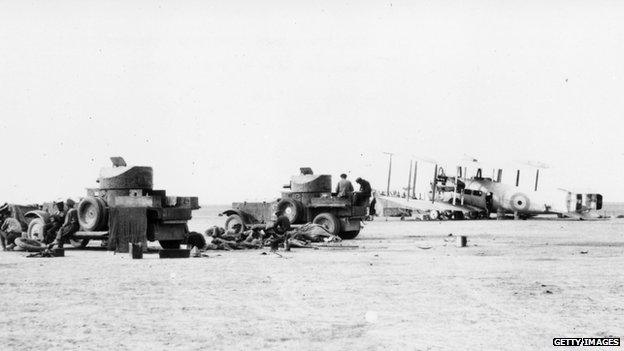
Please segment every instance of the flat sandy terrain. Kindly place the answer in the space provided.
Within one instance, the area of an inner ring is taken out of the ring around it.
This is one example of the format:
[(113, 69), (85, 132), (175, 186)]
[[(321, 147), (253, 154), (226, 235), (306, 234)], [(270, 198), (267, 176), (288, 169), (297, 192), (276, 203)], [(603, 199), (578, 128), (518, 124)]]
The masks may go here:
[[(0, 252), (0, 312), (0, 349), (64, 350), (69, 349), (151, 350), (264, 349), (453, 350), (552, 349), (552, 337), (624, 336), (624, 220), (590, 222), (533, 220), (526, 221), (386, 222), (382, 220), (370, 221), (357, 240), (344, 243), (360, 246), (355, 250), (301, 249), (286, 253), (261, 255), (269, 250), (209, 252), (210, 258), (160, 260), (154, 253), (141, 260), (132, 260), (126, 255), (97, 250), (67, 250), (64, 258), (25, 258), (25, 253)], [(468, 235), (468, 248), (456, 248), (455, 235)]]

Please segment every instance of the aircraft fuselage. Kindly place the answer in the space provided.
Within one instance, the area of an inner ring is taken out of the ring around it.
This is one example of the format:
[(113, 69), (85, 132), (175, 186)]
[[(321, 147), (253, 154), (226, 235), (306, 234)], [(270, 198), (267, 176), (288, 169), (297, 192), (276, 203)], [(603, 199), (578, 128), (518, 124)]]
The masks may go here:
[(529, 216), (543, 214), (563, 214), (571, 212), (582, 213), (592, 210), (599, 210), (602, 206), (602, 196), (598, 194), (576, 194), (565, 190), (545, 191), (527, 191), (512, 185), (496, 182), (489, 178), (459, 178), (456, 189), (444, 192), (443, 199), (451, 203), (454, 191), (458, 203), (484, 208), (491, 212), (517, 213)]

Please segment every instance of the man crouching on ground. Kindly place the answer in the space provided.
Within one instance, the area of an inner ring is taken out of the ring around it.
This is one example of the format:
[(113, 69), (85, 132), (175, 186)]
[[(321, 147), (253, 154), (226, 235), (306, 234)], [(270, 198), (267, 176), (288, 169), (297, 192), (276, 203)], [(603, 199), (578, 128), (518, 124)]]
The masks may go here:
[(291, 225), (290, 221), (287, 216), (285, 216), (283, 210), (279, 210), (275, 212), (276, 220), (272, 223), (270, 222), (266, 224), (265, 232), (269, 238), (270, 246), (272, 251), (276, 251), (281, 243), (285, 243), (289, 239), (287, 231), (291, 230)]

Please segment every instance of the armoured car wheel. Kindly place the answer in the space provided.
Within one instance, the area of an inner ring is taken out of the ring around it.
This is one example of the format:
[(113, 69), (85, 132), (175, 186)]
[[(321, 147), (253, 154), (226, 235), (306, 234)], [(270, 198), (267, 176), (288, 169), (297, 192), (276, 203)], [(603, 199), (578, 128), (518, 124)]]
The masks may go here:
[(245, 230), (245, 225), (243, 220), (240, 215), (236, 214), (232, 214), (226, 219), (225, 226), (226, 231), (232, 231), (235, 233), (239, 233)]
[(105, 221), (106, 212), (105, 204), (103, 200), (98, 198), (92, 197), (85, 197), (79, 204), (77, 209), (79, 222), (82, 229), (86, 231), (94, 231), (98, 230)]
[(41, 218), (35, 218), (30, 221), (30, 222), (28, 226), (27, 235), (28, 233), (28, 238), (42, 242), (44, 241), (45, 231), (45, 223), (43, 219)]
[(88, 239), (69, 239), (70, 244), (74, 247), (77, 248), (85, 248), (88, 244), (90, 240)]
[(353, 239), (357, 237), (360, 231), (361, 230), (356, 230), (358, 231), (353, 231), (343, 232), (339, 234), (340, 238), (346, 240), (348, 240)]
[(179, 249), (180, 247), (181, 241), (179, 240), (159, 240), (159, 243), (163, 249)]
[(336, 216), (330, 213), (320, 213), (314, 218), (313, 223), (318, 224), (324, 227), (330, 234), (337, 235), (340, 233), (340, 222)]
[(284, 215), (288, 218), (291, 223), (296, 223), (299, 219), (301, 217), (302, 209), (301, 203), (295, 200), (288, 198), (286, 198), (279, 201), (277, 205), (277, 211), (283, 211)]

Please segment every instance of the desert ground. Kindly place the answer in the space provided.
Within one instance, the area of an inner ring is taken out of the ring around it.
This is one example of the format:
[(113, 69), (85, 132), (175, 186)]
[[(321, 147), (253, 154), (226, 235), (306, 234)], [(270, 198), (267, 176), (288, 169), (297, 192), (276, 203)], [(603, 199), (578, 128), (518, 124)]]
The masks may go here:
[[(601, 221), (537, 220), (419, 222), (377, 219), (368, 223), (358, 238), (344, 243), (358, 248), (280, 251), (280, 256), (265, 250), (207, 252), (210, 257), (166, 260), (150, 253), (142, 260), (132, 260), (127, 255), (98, 250), (96, 242), (87, 250), (66, 250), (66, 258), (27, 258), (24, 252), (0, 252), (0, 334), (1, 350), (69, 350), (255, 349), (460, 350), (523, 350), (552, 349), (552, 337), (624, 337), (624, 219)], [(468, 247), (456, 247), (456, 236), (467, 235)], [(192, 223), (198, 229), (214, 219), (199, 218)]]

